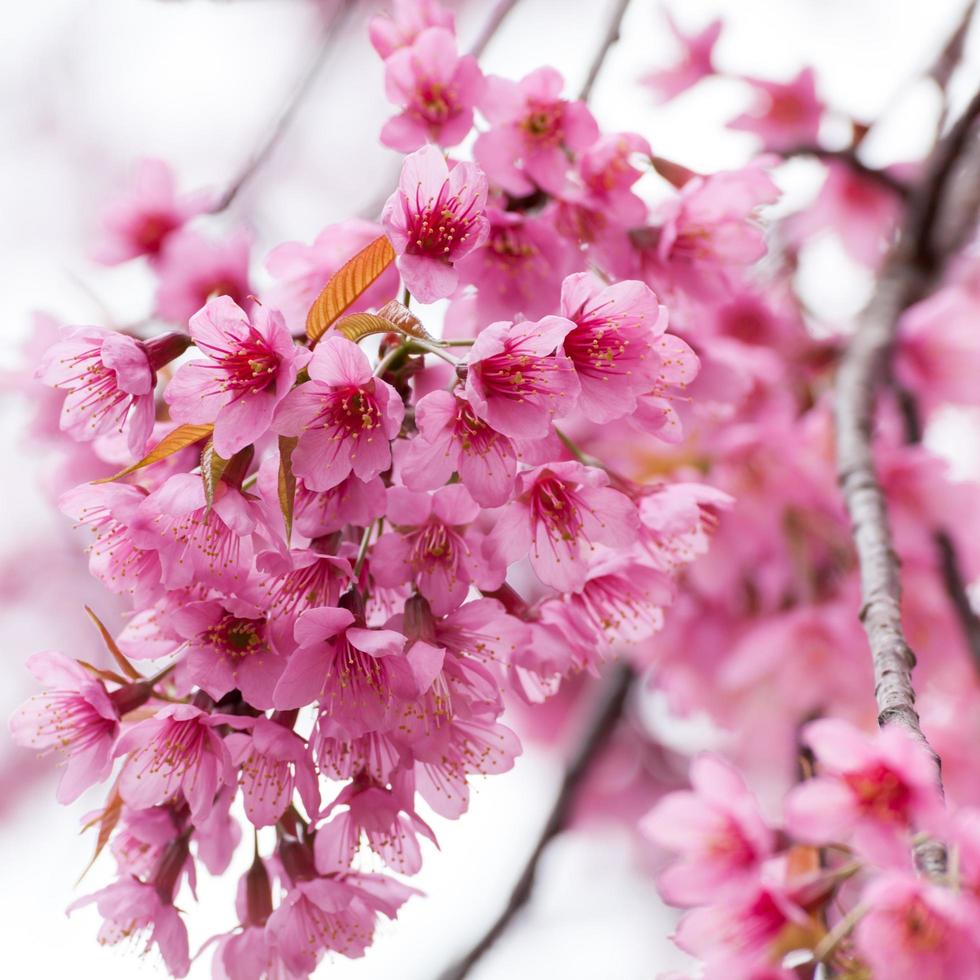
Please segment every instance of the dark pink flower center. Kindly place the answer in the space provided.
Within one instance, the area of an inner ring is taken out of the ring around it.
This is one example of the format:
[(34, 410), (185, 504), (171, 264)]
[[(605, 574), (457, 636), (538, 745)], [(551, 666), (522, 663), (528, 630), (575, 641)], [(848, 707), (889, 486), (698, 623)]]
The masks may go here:
[(583, 523), (580, 509), (581, 502), (570, 486), (554, 476), (549, 474), (536, 481), (530, 495), (531, 516), (533, 527), (543, 527), (550, 542), (555, 546), (560, 542), (567, 544), (576, 540), (582, 535)]
[(213, 385), (213, 390), (221, 392), (229, 391), (235, 397), (265, 390), (274, 384), (280, 361), (279, 356), (253, 327), (249, 326), (248, 335), (244, 338), (226, 338), (228, 346), (220, 347), (198, 341), (198, 347), (211, 359), (211, 363), (204, 365), (220, 373)]
[(417, 191), (414, 207), (404, 198), (403, 205), (408, 243), (406, 250), (408, 254), (425, 256), (450, 261), (454, 252), (464, 246), (480, 216), (475, 206), (477, 202), (472, 198), (465, 205), (459, 194), (453, 194), (446, 180), (434, 200), (422, 202)]
[(321, 427), (329, 429), (335, 433), (334, 438), (341, 439), (345, 438), (358, 439), (366, 434), (370, 435), (382, 425), (381, 411), (372, 393), (364, 388), (348, 387), (336, 389), (324, 399), (324, 406), (320, 413), (311, 423), (311, 427)]
[(59, 388), (82, 393), (81, 398), (70, 400), (65, 407), (66, 413), (78, 413), (88, 418), (91, 426), (96, 429), (104, 420), (115, 418), (121, 423), (136, 397), (120, 388), (115, 371), (105, 366), (102, 360), (101, 347), (95, 347), (73, 357), (65, 359), (61, 362), (75, 372), (57, 384)]
[(454, 426), (454, 435), (460, 443), (461, 451), (468, 455), (485, 456), (492, 452), (496, 444), (502, 437), (485, 423), (474, 415), (472, 409), (468, 403), (459, 401), (457, 414)]
[(898, 774), (880, 762), (858, 772), (845, 774), (842, 778), (851, 790), (860, 809), (867, 815), (879, 820), (902, 823), (906, 822), (911, 801), (911, 792), (907, 784)]
[(412, 107), (416, 115), (421, 118), (424, 122), (437, 125), (443, 123), (450, 117), (458, 112), (460, 107), (457, 93), (454, 87), (437, 82), (426, 80), (417, 87)]
[(150, 212), (142, 216), (141, 220), (134, 230), (132, 236), (134, 242), (144, 254), (154, 255), (158, 253), (167, 237), (178, 227), (178, 222), (171, 214)]
[(236, 659), (244, 658), (254, 653), (266, 652), (268, 648), (265, 643), (265, 621), (261, 619), (248, 619), (225, 615), (216, 625), (209, 628), (205, 634), (206, 642), (215, 650), (226, 656)]
[(81, 751), (114, 735), (117, 725), (116, 720), (105, 718), (83, 695), (73, 692), (56, 692), (39, 698), (44, 704), (45, 709), (36, 729), (36, 738), (42, 747), (52, 746), (67, 752)]
[(565, 103), (563, 99), (553, 102), (541, 102), (533, 100), (528, 105), (529, 110), (519, 125), (527, 141), (532, 143), (538, 150), (557, 146), (562, 142)]
[(553, 356), (539, 357), (522, 351), (519, 343), (509, 343), (505, 351), (491, 356), (475, 365), (485, 388), (494, 395), (519, 401), (537, 400), (543, 397), (554, 397), (556, 389), (555, 378), (559, 368), (558, 361)]
[(913, 950), (921, 953), (930, 952), (945, 946), (950, 940), (948, 924), (923, 902), (921, 898), (915, 897), (903, 911), (904, 913), (902, 925), (906, 944)]
[(281, 616), (295, 616), (307, 609), (325, 605), (332, 605), (336, 600), (344, 576), (337, 566), (327, 560), (318, 560), (303, 568), (296, 569), (273, 579), (268, 583), (269, 613), (270, 618)]

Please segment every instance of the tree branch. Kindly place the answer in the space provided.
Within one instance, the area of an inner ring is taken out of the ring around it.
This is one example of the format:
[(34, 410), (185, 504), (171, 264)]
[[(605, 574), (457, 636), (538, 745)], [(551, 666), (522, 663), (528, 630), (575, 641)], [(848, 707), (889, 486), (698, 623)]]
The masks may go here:
[(338, 0), (338, 4), (325, 26), (315, 53), (269, 129), (235, 178), (211, 208), (211, 213), (220, 213), (230, 206), (245, 186), (271, 155), (288, 128), (334, 48), (357, 5), (357, 0)]
[(606, 33), (594, 56), (584, 83), (579, 93), (579, 100), (588, 101), (595, 83), (601, 71), (610, 50), (620, 38), (622, 23), (628, 7), (631, 0), (615, 0)]
[[(836, 387), (837, 475), (850, 516), (859, 562), (863, 604), (860, 615), (872, 653), (879, 724), (900, 723), (929, 753), (935, 762), (937, 782), (941, 788), (941, 762), (921, 731), (910, 674), (916, 659), (905, 637), (901, 619), (901, 582), (898, 557), (894, 552), (886, 501), (874, 467), (872, 435), (878, 391), (888, 378), (898, 320), (906, 308), (923, 297), (935, 283), (947, 259), (953, 255), (975, 224), (974, 214), (957, 200), (964, 189), (962, 174), (973, 169), (969, 158), (979, 155), (975, 123), (980, 111), (979, 92), (954, 127), (932, 152), (922, 183), (912, 191), (902, 232), (886, 262), (874, 294), (841, 363)], [(917, 861), (923, 870), (936, 875), (945, 869), (945, 847), (937, 841), (928, 841), (917, 848)]]
[(479, 59), (492, 39), (496, 34), (506, 18), (520, 0), (498, 0), (497, 4), (478, 35), (474, 40), (469, 50), (472, 56)]
[(780, 155), (785, 159), (803, 156), (812, 156), (825, 161), (835, 160), (845, 163), (856, 173), (892, 191), (904, 199), (909, 193), (909, 186), (885, 170), (869, 166), (860, 159), (853, 147), (844, 149), (834, 150), (828, 149), (816, 144), (803, 144), (781, 152)]
[(541, 858), (548, 845), (565, 827), (576, 799), (578, 790), (593, 762), (607, 743), (622, 716), (636, 675), (628, 665), (621, 664), (609, 678), (607, 687), (595, 716), (585, 730), (574, 755), (567, 767), (559, 791), (548, 818), (503, 910), (485, 933), (463, 957), (440, 976), (440, 980), (464, 980), (476, 964), (501, 936), (530, 899)]

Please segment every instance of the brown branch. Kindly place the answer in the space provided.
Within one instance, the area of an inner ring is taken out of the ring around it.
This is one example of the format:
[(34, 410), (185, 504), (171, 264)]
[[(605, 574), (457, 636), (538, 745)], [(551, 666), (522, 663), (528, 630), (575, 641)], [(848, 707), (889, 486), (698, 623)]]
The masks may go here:
[(326, 24), (314, 55), (280, 110), (277, 116), (238, 174), (211, 208), (211, 213), (220, 213), (231, 205), (245, 186), (268, 159), (284, 135), (344, 31), (346, 25), (357, 6), (357, 0), (338, 0), (337, 6)]
[(825, 161), (836, 160), (846, 164), (856, 173), (892, 191), (904, 199), (909, 193), (908, 185), (885, 170), (869, 166), (860, 159), (854, 147), (835, 150), (825, 148), (816, 144), (802, 144), (780, 152), (781, 156), (786, 159), (804, 156), (812, 156)]
[[(959, 247), (975, 224), (975, 217), (956, 200), (963, 189), (963, 173), (971, 173), (970, 157), (979, 155), (975, 123), (980, 111), (980, 92), (930, 157), (924, 179), (911, 195), (904, 225), (839, 369), (836, 392), (837, 461), (839, 483), (850, 515), (859, 562), (863, 604), (860, 615), (872, 653), (879, 725), (900, 724), (927, 750), (935, 762), (937, 782), (941, 789), (941, 763), (921, 730), (910, 676), (916, 660), (904, 634), (901, 617), (901, 581), (898, 558), (894, 551), (886, 501), (874, 467), (872, 435), (878, 389), (888, 380), (898, 320), (906, 308), (923, 297), (935, 283), (946, 261)], [(932, 874), (943, 873), (947, 856), (943, 844), (927, 840), (915, 850), (920, 868)]]
[(611, 48), (620, 40), (622, 23), (628, 7), (631, 0), (615, 0), (605, 36), (597, 49), (582, 87), (579, 93), (579, 100), (588, 101), (595, 83), (600, 73)]
[(506, 18), (520, 0), (498, 0), (497, 4), (469, 49), (469, 53), (476, 58), (480, 58), (491, 41), (496, 34)]
[(528, 903), (533, 889), (540, 861), (548, 845), (565, 827), (576, 799), (578, 790), (591, 765), (607, 743), (622, 716), (636, 675), (628, 665), (621, 664), (609, 678), (607, 688), (594, 717), (584, 731), (575, 753), (568, 765), (558, 794), (548, 818), (503, 910), (484, 934), (459, 961), (442, 973), (439, 980), (464, 980), (476, 964), (506, 930), (514, 918)]

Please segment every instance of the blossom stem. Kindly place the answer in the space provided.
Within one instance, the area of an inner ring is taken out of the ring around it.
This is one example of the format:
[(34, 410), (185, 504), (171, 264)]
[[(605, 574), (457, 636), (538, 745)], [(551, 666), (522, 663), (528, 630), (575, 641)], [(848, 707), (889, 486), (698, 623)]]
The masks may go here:
[(541, 858), (549, 843), (565, 828), (577, 796), (578, 790), (593, 763), (607, 743), (622, 717), (636, 676), (631, 667), (621, 663), (608, 679), (608, 684), (594, 717), (583, 733), (576, 752), (567, 768), (557, 797), (545, 824), (504, 909), (484, 934), (463, 957), (440, 976), (440, 980), (464, 980), (476, 964), (501, 936), (530, 899)]
[(859, 903), (837, 922), (833, 928), (827, 933), (814, 949), (813, 954), (816, 961), (824, 963), (841, 942), (853, 929), (859, 921), (868, 911), (868, 905)]
[(611, 48), (615, 45), (620, 38), (622, 23), (631, 0), (615, 0), (606, 33), (600, 45), (595, 54), (587, 75), (579, 94), (579, 100), (588, 101), (593, 89)]

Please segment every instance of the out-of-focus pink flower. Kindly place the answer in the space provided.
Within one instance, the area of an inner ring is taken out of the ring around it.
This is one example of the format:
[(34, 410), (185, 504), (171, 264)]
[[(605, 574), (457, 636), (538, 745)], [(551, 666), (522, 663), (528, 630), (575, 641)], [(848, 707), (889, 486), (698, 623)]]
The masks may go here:
[(298, 371), (309, 359), (309, 352), (294, 343), (280, 313), (257, 305), (250, 316), (228, 296), (221, 296), (211, 300), (190, 319), (189, 332), (195, 344), (205, 357), (182, 365), (165, 389), (164, 396), (175, 422), (214, 422), (213, 445), (218, 455), (227, 459), (259, 438), (268, 430), (275, 408), (291, 389)]
[(541, 317), (555, 309), (562, 279), (580, 264), (580, 256), (574, 246), (556, 231), (553, 221), (546, 217), (525, 215), (492, 207), (486, 210), (490, 225), (489, 237), (483, 246), (473, 251), (457, 264), (460, 280), (476, 287), (475, 310), (481, 321), (495, 321), (521, 314), (528, 318)]
[(221, 786), (234, 783), (234, 773), (227, 747), (215, 729), (222, 721), (189, 704), (163, 706), (153, 718), (139, 723), (123, 732), (114, 748), (113, 757), (128, 756), (119, 779), (119, 792), (125, 802), (136, 809), (157, 806), (181, 793), (188, 804), (195, 822), (205, 819), (213, 807), (215, 794)]
[(302, 738), (280, 724), (261, 717), (253, 719), (243, 718), (228, 723), (246, 730), (232, 733), (224, 739), (235, 765), (239, 768), (246, 815), (256, 827), (273, 826), (292, 802), (294, 789), (298, 791), (308, 815), (314, 819), (320, 808), (320, 793), (313, 762)]
[(153, 393), (155, 377), (146, 349), (140, 342), (126, 335), (93, 327), (66, 328), (58, 342), (48, 349), (35, 375), (47, 385), (67, 391), (60, 417), (60, 427), (74, 439), (86, 441), (113, 431), (126, 432), (128, 446), (135, 457), (142, 456), (153, 427), (154, 415)]
[(399, 257), (398, 266), (407, 287), (420, 302), (429, 303), (451, 295), (459, 282), (454, 263), (483, 244), (489, 233), (489, 222), (486, 217), (487, 181), (482, 171), (471, 163), (457, 163), (450, 170), (440, 151), (435, 146), (426, 146), (407, 157), (402, 168), (398, 190), (387, 200), (382, 215), (382, 223)]
[(677, 62), (668, 68), (659, 69), (644, 76), (643, 82), (651, 87), (658, 102), (667, 103), (705, 78), (716, 73), (712, 61), (713, 50), (721, 33), (723, 24), (720, 19), (711, 22), (698, 33), (688, 34), (681, 30), (669, 12), (664, 13), (670, 30), (681, 47), (681, 55)]
[(327, 950), (352, 958), (362, 956), (372, 941), (378, 914), (394, 919), (400, 906), (417, 891), (384, 875), (349, 873), (341, 877), (328, 877), (297, 881), (267, 921), (267, 934), (272, 938), (286, 968), (299, 976), (308, 976)]
[(132, 877), (127, 877), (75, 902), (68, 911), (90, 904), (94, 902), (104, 920), (98, 936), (100, 943), (112, 945), (128, 940), (145, 938), (144, 954), (156, 943), (171, 975), (178, 978), (186, 976), (190, 967), (188, 934), (180, 915), (171, 903), (163, 898), (153, 883), (144, 883)]
[(436, 616), (443, 616), (460, 606), (465, 599), (471, 582), (491, 591), (502, 584), (505, 570), (490, 568), (482, 558), (482, 538), (466, 528), (480, 514), (480, 508), (463, 485), (443, 486), (432, 494), (392, 486), (388, 492), (387, 519), (397, 529), (381, 536), (372, 548), (370, 569), (374, 580), (382, 586), (395, 587), (414, 581)]
[(403, 481), (412, 489), (434, 489), (445, 484), (453, 472), (458, 472), (462, 483), (478, 503), (487, 507), (499, 506), (509, 499), (517, 467), (516, 450), (511, 440), (477, 417), (468, 401), (452, 393), (439, 390), (426, 395), (416, 406), (416, 419), (419, 435), (409, 442), (402, 457), (400, 470)]
[(514, 195), (528, 195), (538, 188), (553, 194), (560, 194), (566, 189), (569, 160), (595, 142), (599, 135), (597, 123), (585, 103), (561, 98), (564, 81), (559, 71), (543, 66), (516, 82), (497, 76), (488, 76), (485, 94), (479, 108), (491, 125), (491, 129), (478, 137), (474, 145), (474, 157), (493, 183)]
[(812, 68), (804, 68), (795, 79), (787, 83), (772, 82), (759, 79), (746, 79), (756, 92), (756, 101), (750, 110), (728, 123), (729, 128), (752, 133), (759, 137), (765, 149), (779, 151), (802, 145), (813, 145), (817, 140), (824, 107), (817, 95), (815, 75)]
[(473, 109), (483, 94), (485, 80), (476, 60), (472, 55), (458, 56), (455, 35), (444, 28), (435, 27), (424, 30), (413, 43), (394, 52), (385, 60), (385, 91), (389, 101), (405, 108), (384, 125), (380, 136), (382, 144), (403, 152), (411, 152), (430, 142), (445, 147), (454, 146), (464, 139), (473, 125)]
[(251, 291), (249, 276), (249, 257), (252, 236), (244, 229), (238, 229), (222, 241), (216, 241), (189, 230), (184, 230), (171, 237), (161, 254), (157, 270), (156, 313), (165, 320), (183, 325), (213, 296), (227, 296), (240, 306), (245, 303)]
[(411, 45), (419, 35), (428, 28), (439, 27), (455, 34), (455, 20), (453, 12), (447, 9), (437, 0), (394, 0), (392, 15), (380, 14), (371, 19), (368, 29), (371, 43), (382, 59), (387, 59), (398, 50)]
[(500, 322), (490, 324), (479, 335), (469, 352), (465, 393), (476, 415), (498, 431), (513, 438), (534, 439), (548, 435), (553, 418), (568, 415), (575, 407), (581, 390), (574, 368), (560, 346), (574, 326), (571, 320), (556, 316), (547, 316), (538, 321)]
[(177, 195), (174, 174), (164, 160), (144, 159), (137, 163), (131, 184), (104, 212), (103, 221), (105, 236), (95, 252), (96, 260), (109, 265), (116, 264), (141, 256), (155, 259), (172, 235), (194, 216), (208, 210), (212, 196), (205, 191), (182, 196)]
[[(378, 224), (357, 218), (326, 226), (309, 246), (301, 242), (285, 242), (272, 249), (266, 260), (266, 267), (277, 283), (263, 293), (263, 298), (270, 307), (281, 311), (290, 329), (296, 332), (304, 329), (307, 314), (320, 292), (333, 275), (350, 259), (382, 234), (382, 227)], [(399, 285), (396, 267), (390, 266), (347, 310), (352, 313), (379, 307), (395, 297)]]
[(856, 261), (873, 269), (878, 267), (893, 234), (901, 211), (901, 199), (897, 193), (862, 175), (845, 162), (829, 161), (826, 178), (816, 199), (810, 206), (787, 220), (785, 226), (788, 239), (798, 246), (814, 235), (826, 231), (835, 232), (847, 253)]
[(980, 927), (980, 910), (962, 895), (919, 878), (910, 873), (885, 872), (871, 881), (860, 897), (868, 910), (855, 927), (854, 938), (856, 949), (876, 976), (887, 976), (896, 980), (945, 980), (949, 978), (972, 980), (980, 976), (980, 951), (977, 938)]
[(605, 286), (592, 273), (579, 273), (566, 278), (562, 286), (561, 314), (576, 325), (564, 338), (563, 349), (575, 369), (581, 389), (580, 406), (586, 417), (597, 423), (606, 423), (630, 414), (635, 408), (637, 395), (650, 392), (660, 375), (661, 362), (654, 343), (666, 330), (667, 312), (650, 288), (643, 283), (629, 280)]
[(307, 369), (311, 380), (294, 389), (280, 404), (273, 422), (273, 429), (283, 435), (300, 437), (292, 458), (293, 469), (310, 490), (329, 491), (353, 473), (361, 480), (371, 480), (391, 465), (390, 441), (397, 435), (403, 419), (404, 405), (392, 387), (373, 375), (371, 365), (363, 351), (346, 338), (328, 335), (317, 347)]
[(584, 193), (583, 202), (592, 209), (601, 212), (608, 221), (627, 227), (641, 227), (645, 222), (648, 207), (631, 189), (644, 173), (633, 165), (631, 158), (635, 156), (650, 158), (652, 151), (647, 140), (635, 133), (626, 132), (601, 136), (596, 142), (583, 152), (578, 162), (578, 171)]
[(679, 860), (660, 875), (658, 886), (666, 902), (683, 907), (715, 903), (727, 896), (736, 896), (758, 879), (761, 863), (773, 854), (775, 842), (773, 833), (764, 821), (755, 798), (738, 772), (719, 756), (702, 755), (692, 763), (690, 775), (693, 791), (669, 793), (643, 820), (643, 832), (657, 844), (679, 855)]
[(541, 581), (562, 592), (579, 591), (586, 581), (591, 555), (597, 544), (627, 546), (636, 540), (639, 524), (635, 505), (623, 494), (607, 486), (608, 478), (603, 471), (571, 461), (544, 465), (521, 473), (518, 478), (518, 496), (502, 511), (488, 541), (508, 565), (530, 554), (531, 566)]
[(15, 711), (9, 723), (12, 738), (19, 745), (44, 751), (59, 750), (67, 756), (68, 762), (58, 787), (58, 800), (62, 803), (71, 803), (87, 788), (107, 778), (112, 768), (112, 751), (119, 728), (118, 712), (103, 684), (74, 661), (57, 652), (42, 652), (29, 657), (27, 666), (38, 681), (47, 688), (44, 693), (34, 696)]
[(845, 721), (824, 718), (807, 725), (803, 737), (813, 750), (820, 765), (820, 775), (795, 787), (785, 800), (786, 829), (799, 838), (816, 844), (851, 839), (857, 848), (873, 860), (905, 867), (910, 862), (910, 830), (930, 831), (936, 828), (942, 811), (933, 764), (924, 749), (897, 726), (888, 727), (870, 737)]

